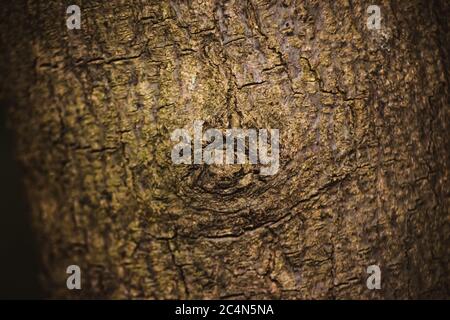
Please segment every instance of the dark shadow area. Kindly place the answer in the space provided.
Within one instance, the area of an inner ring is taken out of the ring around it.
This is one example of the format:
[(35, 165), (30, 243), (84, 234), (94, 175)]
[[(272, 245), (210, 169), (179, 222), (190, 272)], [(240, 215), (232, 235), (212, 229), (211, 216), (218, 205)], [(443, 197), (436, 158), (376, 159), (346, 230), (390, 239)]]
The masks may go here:
[(0, 106), (0, 166), (1, 170), (0, 183), (0, 192), (2, 201), (0, 203), (0, 299), (11, 299), (18, 298), (23, 299), (42, 298), (42, 292), (38, 284), (38, 268), (37, 247), (31, 227), (30, 214), (20, 177), (21, 177), (20, 168), (13, 155), (13, 144), (12, 137), (6, 128), (5, 123), (5, 106)]

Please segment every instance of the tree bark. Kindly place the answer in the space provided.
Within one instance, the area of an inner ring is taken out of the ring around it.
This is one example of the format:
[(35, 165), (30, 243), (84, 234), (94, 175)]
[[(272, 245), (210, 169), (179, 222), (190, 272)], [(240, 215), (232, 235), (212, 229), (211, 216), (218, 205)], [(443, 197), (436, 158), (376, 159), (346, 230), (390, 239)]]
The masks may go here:
[[(66, 29), (66, 9), (71, 3), (64, 1), (10, 1), (2, 11), (0, 71), (2, 75), (1, 102), (8, 107), (10, 123), (16, 135), (16, 153), (26, 172), (25, 182), (42, 259), (42, 283), (50, 297), (183, 299), (226, 298), (337, 299), (348, 298), (449, 298), (449, 74), (449, 3), (445, 1), (379, 1), (382, 17), (380, 30), (369, 30), (367, 24), (369, 1), (264, 1), (185, 1), (78, 1), (82, 15), (81, 30)], [(261, 176), (256, 165), (173, 165), (169, 154), (173, 146), (169, 134), (176, 128), (190, 127), (195, 120), (204, 120), (206, 128), (274, 128), (280, 130), (280, 170), (273, 176)], [(66, 289), (66, 268), (74, 263), (82, 269), (82, 291)], [(381, 266), (381, 290), (368, 290), (366, 267), (375, 264)]]

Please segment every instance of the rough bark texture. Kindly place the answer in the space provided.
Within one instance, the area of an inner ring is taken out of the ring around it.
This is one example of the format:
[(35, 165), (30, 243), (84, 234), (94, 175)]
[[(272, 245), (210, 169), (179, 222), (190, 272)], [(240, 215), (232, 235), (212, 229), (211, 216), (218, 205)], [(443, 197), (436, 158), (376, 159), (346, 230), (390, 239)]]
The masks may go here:
[[(1, 9), (1, 104), (9, 106), (10, 122), (17, 139), (17, 154), (26, 171), (25, 181), (41, 250), (43, 267), (42, 282), (51, 297), (156, 298), (449, 298), (449, 48), (449, 2), (445, 1), (271, 1), (263, 0), (235, 1), (79, 1), (11, 1)], [(259, 176), (257, 166), (172, 165), (170, 133), (176, 128), (190, 127), (195, 119), (205, 120), (205, 128), (279, 128), (281, 137), (280, 170), (275, 176)], [(66, 290), (66, 266), (77, 263), (82, 269), (82, 291)], [(66, 30), (66, 9), (69, 4), (79, 4), (82, 11), (82, 30)], [(382, 290), (370, 290), (366, 286), (366, 267), (377, 263), (382, 269)], [(371, 4), (381, 5), (382, 27), (379, 31), (367, 29), (367, 8)]]

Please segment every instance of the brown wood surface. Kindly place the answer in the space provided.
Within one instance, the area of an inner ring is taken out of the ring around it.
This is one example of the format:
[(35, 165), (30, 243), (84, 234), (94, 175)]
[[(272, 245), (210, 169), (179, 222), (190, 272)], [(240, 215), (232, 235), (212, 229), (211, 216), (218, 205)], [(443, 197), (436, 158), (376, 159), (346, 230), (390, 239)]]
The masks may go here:
[[(303, 1), (119, 1), (12, 1), (1, 8), (0, 43), (1, 102), (8, 107), (9, 125), (15, 131), (17, 156), (25, 171), (25, 182), (42, 259), (42, 284), (50, 297), (116, 298), (281, 298), (286, 299), (449, 298), (449, 39), (449, 1)], [(256, 165), (172, 165), (170, 133), (176, 128), (191, 127), (194, 120), (205, 120), (205, 128), (276, 128), (280, 130), (280, 170), (275, 176), (261, 176)], [(66, 289), (66, 266), (77, 263), (82, 269), (82, 291)], [(79, 31), (66, 29), (66, 7), (71, 4), (81, 5), (82, 26)], [(366, 267), (377, 263), (382, 271), (382, 290), (371, 290), (366, 288)], [(379, 4), (382, 16), (381, 31), (367, 29), (368, 5)]]

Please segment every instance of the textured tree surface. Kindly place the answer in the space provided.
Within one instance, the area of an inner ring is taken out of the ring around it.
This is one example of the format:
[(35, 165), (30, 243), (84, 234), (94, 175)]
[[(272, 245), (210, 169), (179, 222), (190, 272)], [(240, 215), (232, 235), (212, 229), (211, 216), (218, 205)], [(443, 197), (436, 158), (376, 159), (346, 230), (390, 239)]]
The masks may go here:
[[(1, 6), (1, 103), (8, 107), (10, 127), (15, 131), (17, 156), (25, 170), (25, 182), (42, 259), (42, 283), (50, 297), (109, 298), (272, 298), (295, 299), (389, 298), (449, 298), (449, 290), (449, 68), (449, 25), (450, 5), (447, 0), (437, 1), (307, 1), (143, 1), (13, 1)], [(173, 147), (169, 134), (176, 128), (191, 127), (194, 120), (205, 120), (204, 128), (274, 128), (280, 130), (280, 168), (276, 176), (259, 175), (259, 165), (172, 165), (170, 154)], [(82, 9), (82, 30), (66, 29), (66, 7), (77, 3)], [(78, 264), (82, 271), (82, 291), (66, 289), (67, 265)], [(382, 271), (382, 290), (368, 290), (366, 267), (377, 263)], [(368, 5), (379, 4), (382, 13), (381, 30), (367, 29)]]

